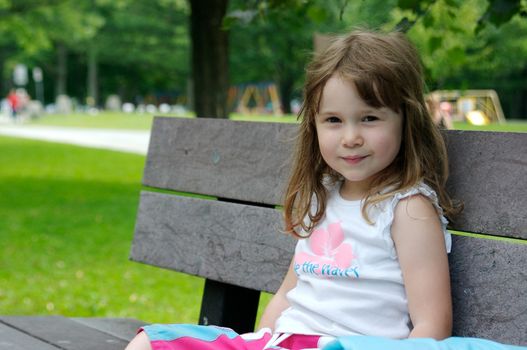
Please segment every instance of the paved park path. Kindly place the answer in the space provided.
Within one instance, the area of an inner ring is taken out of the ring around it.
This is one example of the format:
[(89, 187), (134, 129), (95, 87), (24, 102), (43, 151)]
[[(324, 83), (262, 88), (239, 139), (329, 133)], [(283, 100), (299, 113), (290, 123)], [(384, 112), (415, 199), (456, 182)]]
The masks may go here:
[(113, 150), (146, 155), (148, 147), (150, 135), (149, 131), (122, 130), (116, 129), (100, 129), (65, 127), (41, 126), (21, 125), (0, 125), (0, 135), (41, 140), (52, 142), (72, 144), (80, 146)]

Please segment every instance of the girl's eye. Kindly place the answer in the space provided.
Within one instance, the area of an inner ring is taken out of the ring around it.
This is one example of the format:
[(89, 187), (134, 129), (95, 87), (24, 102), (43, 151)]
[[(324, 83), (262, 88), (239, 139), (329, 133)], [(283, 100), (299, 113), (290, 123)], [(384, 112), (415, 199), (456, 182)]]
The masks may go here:
[(331, 116), (327, 118), (326, 121), (330, 123), (338, 123), (340, 122), (340, 118), (339, 118), (335, 116)]
[(378, 120), (378, 117), (371, 115), (369, 115), (364, 117), (363, 116), (362, 121), (367, 122), (372, 122)]

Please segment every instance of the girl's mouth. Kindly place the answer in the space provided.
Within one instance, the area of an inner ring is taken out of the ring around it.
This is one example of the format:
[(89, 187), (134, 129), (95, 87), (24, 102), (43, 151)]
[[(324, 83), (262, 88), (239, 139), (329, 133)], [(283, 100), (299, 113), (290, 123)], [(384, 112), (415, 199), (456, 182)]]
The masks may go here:
[(355, 156), (341, 157), (349, 164), (357, 164), (361, 162), (361, 161), (367, 157), (367, 155), (365, 156)]

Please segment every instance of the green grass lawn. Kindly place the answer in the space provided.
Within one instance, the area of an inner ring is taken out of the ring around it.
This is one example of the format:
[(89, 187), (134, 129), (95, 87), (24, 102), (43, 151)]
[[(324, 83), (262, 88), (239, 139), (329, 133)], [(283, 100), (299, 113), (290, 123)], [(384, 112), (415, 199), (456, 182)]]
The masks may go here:
[(144, 160), (143, 156), (12, 138), (0, 137), (0, 279), (0, 314), (32, 315), (45, 314), (57, 314), (69, 316), (103, 316), (132, 317), (151, 322), (197, 322), (203, 284), (201, 279), (128, 261), (128, 255), (132, 238)]
[[(132, 113), (128, 114), (119, 112), (102, 112), (96, 115), (92, 115), (84, 113), (64, 114), (59, 114), (45, 115), (40, 118), (30, 121), (29, 125), (56, 126), (78, 127), (89, 128), (108, 128), (142, 130), (150, 130), (154, 115)], [(257, 121), (286, 122), (292, 123), (296, 121), (296, 116), (291, 115), (281, 116), (255, 115), (249, 115), (231, 114), (230, 120)], [(182, 117), (193, 118), (194, 114), (190, 113), (183, 116), (179, 115), (174, 117)]]
[[(149, 130), (151, 127), (153, 116), (146, 114), (129, 114), (118, 112), (102, 112), (96, 115), (91, 115), (83, 113), (70, 114), (66, 115), (46, 115), (29, 123), (33, 125), (61, 126), (95, 128), (113, 128), (122, 129)], [(504, 124), (494, 124), (483, 126), (476, 126), (465, 123), (455, 122), (455, 129), (466, 130), (499, 131), (527, 132), (527, 121), (511, 120)], [(234, 120), (251, 121), (258, 121), (281, 122), (292, 123), (296, 122), (296, 115), (275, 116), (267, 115), (249, 115), (231, 114), (230, 119)], [(176, 117), (195, 117), (190, 113), (183, 116)]]
[(29, 124), (33, 125), (52, 126), (80, 127), (87, 128), (98, 128), (121, 129), (144, 130), (149, 130), (151, 126), (153, 117), (152, 115), (142, 114), (128, 114), (116, 112), (102, 112), (96, 115), (92, 115), (84, 113), (66, 114), (61, 114), (45, 115), (37, 119), (32, 120)]

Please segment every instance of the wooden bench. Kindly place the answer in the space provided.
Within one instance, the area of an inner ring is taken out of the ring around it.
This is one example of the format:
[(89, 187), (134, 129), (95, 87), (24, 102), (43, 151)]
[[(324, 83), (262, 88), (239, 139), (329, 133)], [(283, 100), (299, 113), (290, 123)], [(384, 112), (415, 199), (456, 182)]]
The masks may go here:
[[(234, 122), (228, 120), (155, 118), (142, 184), (150, 188), (142, 191), (131, 255), (132, 260), (171, 269), (206, 278), (199, 323), (229, 326), (240, 332), (250, 331), (254, 328), (260, 291), (274, 292), (279, 286), (291, 259), (295, 242), (293, 238), (280, 233), (282, 219), (279, 207), (290, 164), (290, 158), (296, 126), (290, 124)], [(480, 233), (492, 238), (505, 237), (505, 241), (454, 235), (453, 248), (450, 258), (455, 318), (454, 331), (456, 335), (481, 337), (512, 344), (527, 345), (527, 231), (527, 134), (509, 133), (447, 131), (445, 135), (449, 149), (451, 168), (450, 190), (453, 196), (465, 200), (465, 211), (451, 226), (452, 230)], [(143, 321), (126, 319), (70, 318), (56, 316), (34, 317), (2, 316), (0, 320), (0, 349), (57, 349), (80, 350), (88, 349), (111, 350), (123, 349)], [(180, 192), (211, 196), (206, 198), (189, 197)]]
[[(281, 212), (275, 207), (280, 205), (291, 162), (290, 157), (297, 126), (292, 124), (236, 122), (228, 120), (155, 118), (142, 184), (152, 188), (211, 196), (215, 198), (194, 198), (175, 193), (163, 193), (147, 190), (142, 191), (131, 256), (132, 260), (162, 267), (206, 278), (199, 323), (229, 326), (241, 332), (254, 330), (260, 291), (275, 292), (287, 270), (294, 250), (295, 239), (279, 233), (282, 226)], [(465, 209), (449, 229), (483, 234), (493, 238), (454, 236), (450, 260), (454, 309), (454, 331), (456, 335), (481, 337), (512, 344), (527, 345), (527, 134), (487, 132), (447, 131), (445, 135), (450, 159), (451, 173), (449, 189), (453, 197), (464, 200)], [(495, 240), (502, 236), (507, 240)]]

